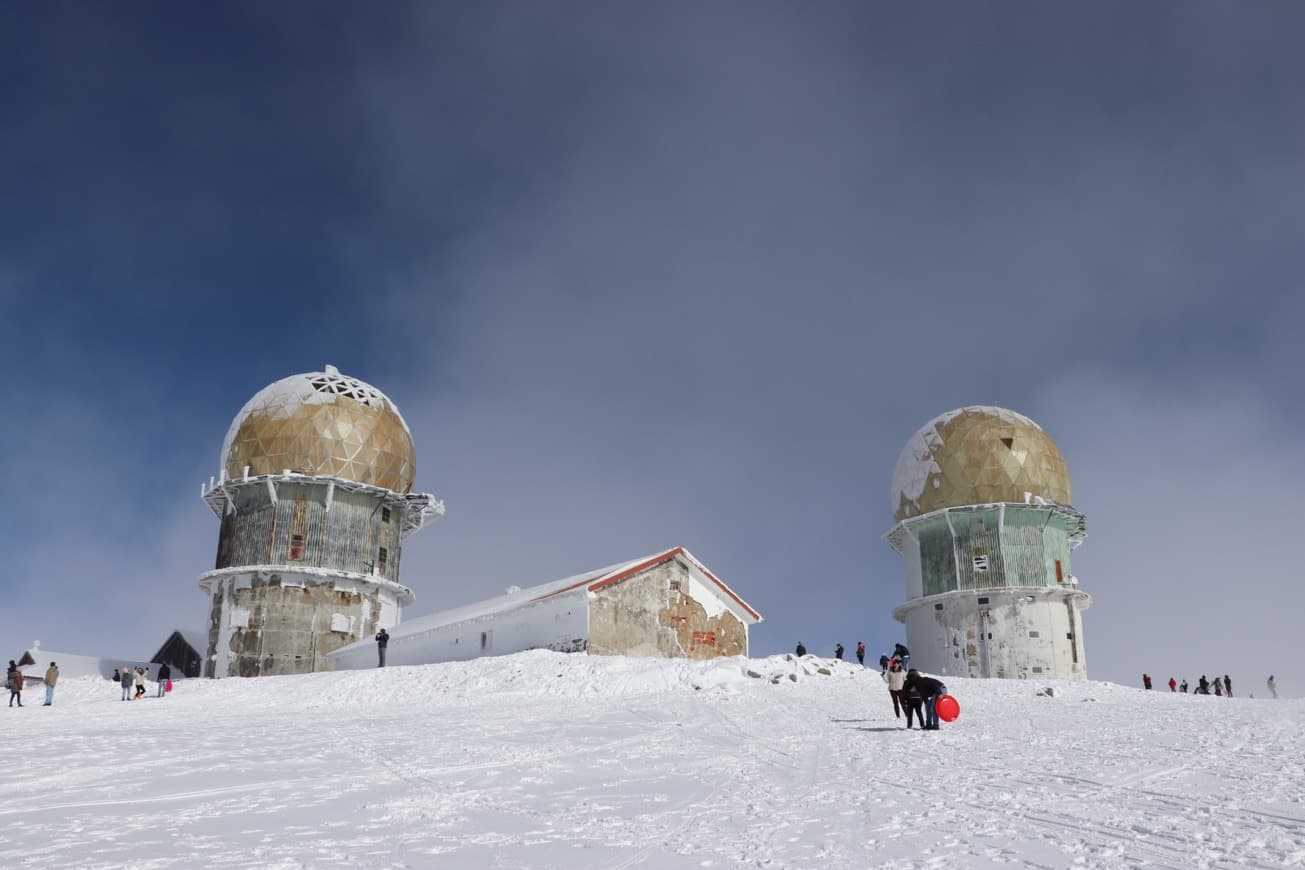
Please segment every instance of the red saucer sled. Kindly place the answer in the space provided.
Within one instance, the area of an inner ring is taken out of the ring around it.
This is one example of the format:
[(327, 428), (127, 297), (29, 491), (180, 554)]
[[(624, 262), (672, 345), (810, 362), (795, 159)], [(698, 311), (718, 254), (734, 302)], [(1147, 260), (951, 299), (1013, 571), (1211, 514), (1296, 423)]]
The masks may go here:
[(936, 704), (936, 712), (939, 719), (945, 722), (952, 722), (959, 716), (960, 708), (958, 701), (952, 696), (948, 694), (944, 694), (937, 699)]

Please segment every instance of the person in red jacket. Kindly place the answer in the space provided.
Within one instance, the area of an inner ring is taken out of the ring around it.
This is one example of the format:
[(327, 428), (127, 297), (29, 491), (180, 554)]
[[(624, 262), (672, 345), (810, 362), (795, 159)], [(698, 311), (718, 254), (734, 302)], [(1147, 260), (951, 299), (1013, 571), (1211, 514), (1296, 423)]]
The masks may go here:
[(1152, 681), (1149, 675), (1144, 673), (1143, 676), (1143, 682), (1145, 690), (1152, 690)]
[(1171, 692), (1176, 692), (1177, 686), (1175, 678), (1171, 677), (1168, 684), (1170, 688)]

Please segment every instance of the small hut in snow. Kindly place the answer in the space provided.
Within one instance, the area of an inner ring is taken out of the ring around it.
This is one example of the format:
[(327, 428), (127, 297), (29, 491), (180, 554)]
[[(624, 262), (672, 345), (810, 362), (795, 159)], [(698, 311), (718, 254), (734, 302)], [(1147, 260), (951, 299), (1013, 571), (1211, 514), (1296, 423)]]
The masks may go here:
[[(661, 553), (525, 589), (511, 586), (503, 596), (403, 622), (389, 633), (387, 664), (404, 665), (455, 661), (538, 648), (605, 655), (707, 658), (748, 654), (748, 628), (763, 618), (684, 548), (677, 547)], [(327, 654), (336, 669), (370, 668), (378, 664), (375, 641), (360, 641)]]

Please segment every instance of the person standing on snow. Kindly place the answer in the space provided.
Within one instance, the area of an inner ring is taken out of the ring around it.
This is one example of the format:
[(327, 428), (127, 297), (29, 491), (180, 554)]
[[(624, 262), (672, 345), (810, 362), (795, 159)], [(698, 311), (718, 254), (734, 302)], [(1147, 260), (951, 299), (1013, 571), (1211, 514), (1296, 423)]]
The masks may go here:
[(7, 675), (7, 685), (11, 693), (9, 701), (9, 706), (13, 708), (15, 700), (17, 700), (17, 706), (22, 707), (21, 694), (24, 678), (14, 661), (10, 660)]
[(909, 669), (909, 662), (910, 654), (908, 649), (902, 643), (896, 643), (894, 650), (894, 657), (900, 661), (904, 669)]
[(43, 706), (51, 706), (53, 698), (55, 686), (59, 675), (59, 671), (56, 662), (51, 662), (50, 666), (47, 670), (44, 676), (44, 681), (46, 688), (45, 693), (46, 697)]
[(806, 649), (803, 643), (799, 641), (796, 646), (795, 651), (796, 656), (801, 657), (806, 655), (807, 653)]
[(905, 707), (909, 728), (911, 713), (903, 698), (903, 686), (906, 676), (899, 663), (893, 662), (888, 671), (881, 676), (888, 685), (893, 705), (895, 717), (900, 719)]
[(881, 673), (886, 673), (888, 669), (890, 660), (887, 654), (883, 654), (880, 658), (879, 662), (881, 669)]
[(858, 641), (856, 652), (856, 656), (859, 664), (864, 666), (865, 650), (864, 642)]
[(1229, 675), (1224, 675), (1223, 680), (1225, 696), (1230, 698), (1232, 697), (1231, 682)]
[(123, 665), (119, 679), (122, 690), (122, 695), (121, 700), (126, 701), (130, 700), (130, 692), (133, 681), (131, 669), (127, 665)]
[(1275, 677), (1271, 674), (1266, 681), (1266, 686), (1271, 693), (1272, 698), (1276, 699), (1277, 697)]
[(938, 698), (946, 692), (946, 687), (940, 680), (920, 674), (916, 669), (910, 669), (903, 684), (903, 690), (916, 689), (922, 698), (925, 714), (925, 721), (921, 730), (939, 730), (936, 706)]
[(834, 655), (837, 660), (842, 660), (844, 651), (844, 646), (840, 643), (836, 643), (835, 648)]
[(158, 683), (157, 698), (164, 698), (167, 690), (167, 684), (170, 680), (171, 671), (169, 665), (165, 663), (160, 666), (158, 674)]
[(1171, 677), (1168, 683), (1171, 693), (1176, 692), (1177, 684), (1175, 678)]
[(144, 667), (137, 667), (134, 674), (133, 679), (135, 687), (135, 692), (131, 700), (135, 700), (140, 698), (146, 693), (146, 675)]
[(1148, 674), (1144, 673), (1143, 676), (1143, 685), (1146, 690), (1152, 690), (1152, 681)]
[[(906, 687), (904, 681), (902, 693), (902, 703), (905, 708), (906, 728), (911, 730), (913, 717), (922, 729), (925, 723), (923, 709), (922, 710), (923, 701), (918, 688), (914, 686)], [(900, 667), (900, 663), (896, 666)]]
[(385, 667), (386, 661), (386, 652), (389, 639), (389, 635), (385, 628), (381, 628), (377, 633), (375, 637), (378, 651), (378, 667)]
[(1185, 694), (1189, 692), (1189, 687), (1188, 682), (1184, 679), (1180, 685), (1180, 692)]
[(1205, 675), (1202, 675), (1198, 682), (1198, 686), (1195, 694), (1201, 694), (1206, 695), (1210, 694), (1209, 687), (1209, 682)]
[(1218, 697), (1222, 697), (1223, 693), (1222, 686), (1222, 681), (1216, 676), (1213, 682), (1214, 690), (1214, 694)]

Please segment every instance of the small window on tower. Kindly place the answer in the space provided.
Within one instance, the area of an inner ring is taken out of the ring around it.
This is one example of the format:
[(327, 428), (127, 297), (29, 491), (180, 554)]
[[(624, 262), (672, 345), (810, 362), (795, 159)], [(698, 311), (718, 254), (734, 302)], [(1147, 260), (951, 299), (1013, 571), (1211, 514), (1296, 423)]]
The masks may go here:
[(288, 554), (289, 561), (299, 561), (304, 558), (305, 538), (303, 534), (291, 534)]
[(1013, 438), (1009, 437), (1004, 437), (999, 439), (1003, 444), (1003, 445), (1009, 449), (1013, 449)]
[(1040, 631), (1029, 631), (1027, 635), (1031, 638), (1040, 638)]
[(385, 574), (386, 567), (388, 560), (388, 552), (386, 547), (380, 547), (378, 552), (377, 565), (377, 572), (381, 574)]
[(383, 507), (381, 514), (381, 519), (382, 523), (389, 523), (391, 518), (391, 510), (387, 507)]
[(1061, 560), (1057, 559), (1055, 562), (1055, 572), (1057, 583), (1063, 583), (1064, 581)]
[(1039, 666), (1033, 666), (1031, 670), (1035, 674), (1039, 674), (1043, 673), (1043, 667)]
[(973, 561), (974, 570), (977, 572), (986, 572), (989, 568), (989, 557), (986, 555), (978, 555), (974, 556)]

